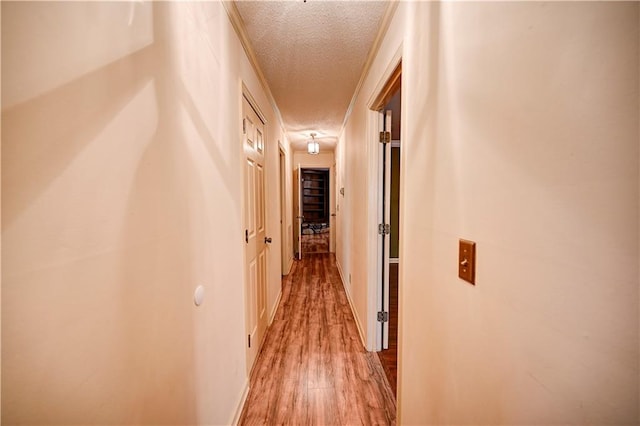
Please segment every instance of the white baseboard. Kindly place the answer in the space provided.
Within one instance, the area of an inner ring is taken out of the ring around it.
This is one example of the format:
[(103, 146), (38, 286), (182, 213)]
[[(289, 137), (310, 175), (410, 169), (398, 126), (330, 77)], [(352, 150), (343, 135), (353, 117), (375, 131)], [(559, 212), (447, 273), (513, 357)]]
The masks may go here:
[(389, 261), (390, 264), (399, 264), (399, 260), (401, 259), (398, 258), (390, 258)]
[(336, 263), (343, 286), (354, 318), (363, 347), (366, 348), (366, 340), (363, 333), (361, 324), (355, 309), (354, 304), (350, 292), (345, 285), (345, 280), (343, 272), (340, 264), (336, 258)]
[(234, 426), (238, 425), (246, 400), (248, 396), (249, 390), (249, 379), (245, 383), (244, 389), (242, 393), (231, 422), (229, 424)]

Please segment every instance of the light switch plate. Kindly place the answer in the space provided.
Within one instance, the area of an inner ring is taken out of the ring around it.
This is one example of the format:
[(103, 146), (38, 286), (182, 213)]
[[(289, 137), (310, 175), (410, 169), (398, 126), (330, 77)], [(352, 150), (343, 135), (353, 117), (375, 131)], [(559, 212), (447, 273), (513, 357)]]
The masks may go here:
[(462, 279), (474, 285), (475, 285), (476, 248), (476, 243), (468, 240), (460, 239), (459, 242), (458, 276)]

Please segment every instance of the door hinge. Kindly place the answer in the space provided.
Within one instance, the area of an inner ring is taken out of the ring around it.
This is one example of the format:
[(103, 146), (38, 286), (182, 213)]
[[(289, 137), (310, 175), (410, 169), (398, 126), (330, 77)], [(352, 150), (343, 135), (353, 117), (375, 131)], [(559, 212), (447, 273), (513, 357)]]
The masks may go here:
[(388, 312), (380, 311), (377, 314), (377, 321), (380, 322), (388, 322), (389, 320), (389, 314)]
[(381, 235), (386, 235), (390, 234), (390, 225), (388, 224), (379, 224), (378, 227), (378, 233)]
[(242, 125), (243, 129), (243, 134), (246, 134), (246, 119), (243, 119)]
[(248, 335), (248, 347), (251, 348), (251, 335)]
[(385, 144), (390, 143), (391, 141), (391, 132), (385, 131), (381, 131), (380, 134), (379, 142)]
[(249, 239), (248, 236), (248, 229), (245, 229), (245, 241), (247, 244)]

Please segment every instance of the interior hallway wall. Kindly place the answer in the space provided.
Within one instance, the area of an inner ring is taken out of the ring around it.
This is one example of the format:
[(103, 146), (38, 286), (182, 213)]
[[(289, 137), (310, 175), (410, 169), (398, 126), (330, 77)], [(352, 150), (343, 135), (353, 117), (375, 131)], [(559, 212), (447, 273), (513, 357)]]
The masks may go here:
[[(366, 110), (397, 47), (402, 46), (403, 72), (401, 180), (399, 423), (408, 424), (632, 424), (638, 423), (639, 332), (638, 327), (639, 281), (639, 12), (637, 3), (441, 3), (412, 2), (401, 4), (354, 106), (336, 151), (339, 178), (345, 187), (337, 257), (351, 298), (369, 345), (373, 334), (366, 318), (375, 308), (368, 293), (374, 282), (375, 259), (367, 214), (375, 205), (375, 133), (375, 117)], [(457, 246), (459, 237), (477, 241), (478, 259), (476, 287), (457, 278)]]
[[(246, 387), (243, 275), (241, 131), (241, 82), (245, 83), (267, 117), (267, 176), (277, 176), (277, 139), (287, 142), (220, 3), (106, 3), (2, 2), (2, 423), (9, 424), (230, 424)], [(279, 257), (276, 253), (277, 289), (270, 281), (269, 302), (273, 304), (279, 290)], [(197, 285), (205, 286), (204, 304), (197, 308), (192, 301)], [(280, 218), (268, 212), (268, 227)], [(278, 191), (267, 187), (274, 200)]]
[[(400, 422), (411, 424), (638, 424), (639, 390), (638, 270), (639, 28), (639, 3), (535, 3), (412, 3), (407, 13), (403, 78), (404, 115), (401, 226), (401, 289)], [(457, 278), (457, 238), (476, 240), (478, 253), (476, 287)]]
[[(348, 248), (352, 237), (350, 221), (351, 210), (348, 203), (348, 197), (346, 197), (346, 175), (348, 164), (345, 158), (345, 137), (343, 131), (334, 150), (336, 169), (336, 242), (335, 247), (336, 265), (340, 274), (347, 294), (352, 304), (353, 302), (351, 295), (351, 285), (347, 275), (350, 262), (349, 256), (350, 252)], [(357, 323), (360, 324), (360, 320), (357, 315), (354, 315)]]
[(384, 39), (364, 81), (336, 147), (336, 163), (339, 189), (344, 187), (344, 195), (338, 195), (338, 202), (336, 260), (343, 279), (346, 291), (352, 304), (355, 316), (364, 345), (371, 351), (375, 346), (377, 322), (371, 321), (370, 314), (378, 310), (375, 288), (378, 277), (376, 273), (372, 273), (377, 264), (377, 219), (379, 190), (376, 185), (377, 179), (377, 153), (379, 148), (377, 127), (378, 113), (369, 110), (369, 105), (384, 83), (381, 79), (392, 72), (396, 65), (389, 69), (389, 62), (400, 53), (404, 32), (403, 13), (408, 3), (400, 2)]
[(308, 154), (307, 152), (299, 151), (293, 151), (293, 166), (295, 170), (299, 165), (304, 168), (330, 168), (334, 164), (335, 160), (334, 152), (322, 152), (318, 154)]

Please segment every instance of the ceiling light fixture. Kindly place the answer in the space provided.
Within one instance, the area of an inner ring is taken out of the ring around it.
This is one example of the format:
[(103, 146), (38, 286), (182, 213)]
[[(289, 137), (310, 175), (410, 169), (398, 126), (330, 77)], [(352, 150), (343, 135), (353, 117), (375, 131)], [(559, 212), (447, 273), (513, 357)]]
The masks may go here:
[(319, 143), (315, 141), (315, 139), (316, 133), (310, 133), (312, 140), (308, 141), (307, 149), (309, 154), (319, 154)]

